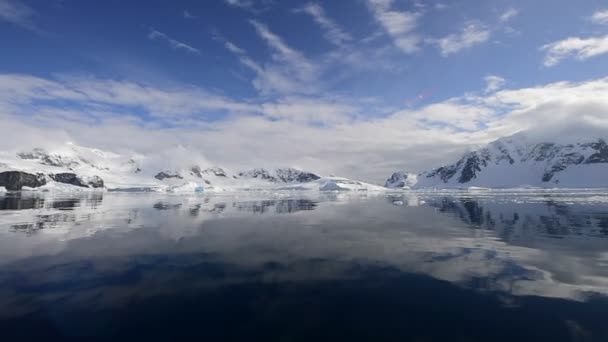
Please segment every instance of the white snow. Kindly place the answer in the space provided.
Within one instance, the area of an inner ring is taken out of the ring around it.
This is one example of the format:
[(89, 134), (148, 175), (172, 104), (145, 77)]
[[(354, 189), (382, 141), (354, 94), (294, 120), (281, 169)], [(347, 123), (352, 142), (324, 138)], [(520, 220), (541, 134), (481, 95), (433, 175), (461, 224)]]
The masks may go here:
[[(102, 178), (106, 189), (128, 191), (143, 190), (147, 191), (181, 193), (206, 192), (227, 192), (261, 190), (265, 191), (298, 190), (327, 191), (376, 191), (385, 189), (379, 186), (339, 177), (328, 177), (306, 182), (319, 176), (293, 168), (264, 169), (260, 168), (239, 172), (198, 162), (194, 153), (190, 162), (187, 161), (187, 151), (178, 146), (176, 153), (180, 158), (172, 158), (166, 150), (159, 156), (146, 156), (134, 154), (118, 154), (68, 143), (51, 151), (40, 149), (16, 153), (0, 152), (0, 171), (21, 171), (34, 174), (41, 173), (46, 175), (47, 184), (42, 187), (24, 190), (43, 191), (85, 191), (90, 189), (55, 182), (47, 175), (61, 173), (74, 173), (85, 182), (95, 176)], [(173, 177), (161, 179), (154, 178), (161, 172)]]
[[(608, 188), (608, 163), (604, 162), (594, 163), (587, 163), (588, 158), (599, 150), (589, 147), (591, 143), (596, 143), (600, 140), (591, 138), (585, 142), (579, 141), (568, 143), (531, 142), (522, 132), (514, 136), (500, 139), (480, 149), (465, 155), (458, 163), (446, 166), (455, 170), (453, 177), (446, 180), (442, 179), (437, 175), (432, 176), (432, 172), (424, 172), (419, 175), (415, 188), (564, 188)], [(466, 162), (470, 160), (472, 155), (485, 160), (487, 165), (479, 164), (480, 170), (474, 170), (476, 176), (465, 182), (459, 182)], [(543, 179), (546, 174), (552, 175), (549, 180)]]
[(394, 173), (390, 178), (385, 181), (385, 187), (394, 189), (397, 188), (409, 189), (416, 185), (417, 181), (417, 175), (406, 171), (399, 171)]

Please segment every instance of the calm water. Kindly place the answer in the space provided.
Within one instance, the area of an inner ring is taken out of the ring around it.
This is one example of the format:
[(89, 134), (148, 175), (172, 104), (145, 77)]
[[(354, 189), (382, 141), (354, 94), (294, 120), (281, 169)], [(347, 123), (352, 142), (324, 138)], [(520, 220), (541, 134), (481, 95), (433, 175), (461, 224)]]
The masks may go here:
[(529, 192), (458, 192), (403, 194), (380, 196), (241, 194), (237, 196), (178, 196), (147, 194), (110, 193), (57, 196), (40, 194), (0, 195), (0, 334), (5, 341), (47, 338), (70, 340), (177, 340), (196, 336), (196, 340), (297, 341), (339, 340), (402, 341), (608, 341), (608, 192)]

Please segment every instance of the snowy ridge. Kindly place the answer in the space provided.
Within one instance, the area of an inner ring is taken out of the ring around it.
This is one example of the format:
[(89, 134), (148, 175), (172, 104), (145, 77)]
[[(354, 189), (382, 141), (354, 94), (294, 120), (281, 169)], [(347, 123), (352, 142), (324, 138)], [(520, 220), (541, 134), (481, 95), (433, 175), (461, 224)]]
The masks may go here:
[(405, 189), (409, 189), (414, 186), (417, 182), (417, 175), (406, 171), (399, 171), (392, 174), (390, 178), (387, 179), (385, 183), (385, 187), (394, 189), (401, 188)]
[[(118, 154), (68, 143), (51, 151), (40, 148), (14, 153), (0, 153), (0, 187), (7, 185), (7, 190), (31, 189), (64, 191), (68, 190), (105, 189), (113, 191), (155, 191), (181, 193), (209, 191), (213, 192), (284, 189), (289, 190), (317, 190), (338, 191), (361, 190), (383, 188), (374, 185), (341, 178), (323, 178), (313, 173), (291, 168), (280, 168), (272, 169), (256, 168), (244, 171), (234, 171), (216, 166), (207, 166), (205, 161), (197, 162), (195, 154), (181, 148), (175, 152), (167, 151), (163, 154), (148, 156), (133, 154)], [(177, 154), (181, 157), (172, 159), (173, 154)], [(307, 182), (311, 185), (299, 187)]]
[(466, 153), (458, 162), (421, 173), (418, 177), (416, 188), (449, 188), (472, 187), (507, 188), (521, 187), (568, 188), (608, 188), (608, 145), (604, 139), (599, 138), (569, 143), (541, 142), (533, 142), (524, 134), (520, 133), (513, 136), (497, 140), (480, 149)]

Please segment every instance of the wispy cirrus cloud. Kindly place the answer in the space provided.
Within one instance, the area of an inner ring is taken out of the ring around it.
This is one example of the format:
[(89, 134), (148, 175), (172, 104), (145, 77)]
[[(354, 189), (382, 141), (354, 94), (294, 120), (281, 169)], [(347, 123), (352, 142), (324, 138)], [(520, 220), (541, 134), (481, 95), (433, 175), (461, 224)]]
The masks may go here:
[(225, 2), (229, 5), (234, 7), (245, 8), (252, 8), (254, 5), (253, 1), (249, 0), (225, 0)]
[(418, 25), (418, 20), (422, 13), (415, 11), (399, 11), (392, 8), (393, 4), (393, 0), (368, 0), (367, 3), (375, 18), (389, 35), (397, 48), (403, 52), (409, 54), (419, 51), (419, 45), (421, 42), (421, 38), (415, 31)]
[(461, 32), (448, 35), (442, 38), (434, 40), (429, 40), (436, 44), (439, 49), (442, 56), (446, 57), (450, 55), (483, 43), (489, 40), (491, 35), (491, 31), (488, 27), (477, 21), (473, 21), (466, 23)]
[[(316, 91), (315, 84), (319, 76), (319, 70), (318, 66), (311, 62), (300, 52), (291, 47), (279, 36), (273, 32), (264, 24), (255, 20), (250, 20), (250, 24), (254, 27), (259, 37), (264, 41), (271, 51), (271, 63), (266, 63), (257, 70), (259, 78), (254, 81), (254, 85), (261, 90), (277, 91), (281, 93), (298, 92), (311, 93)], [(250, 64), (247, 60), (241, 59), (241, 62), (245, 61)]]
[(305, 13), (311, 16), (316, 23), (324, 30), (324, 37), (332, 43), (338, 46), (342, 46), (353, 38), (340, 27), (330, 18), (326, 14), (322, 6), (316, 3), (308, 3), (302, 7), (294, 10), (297, 13)]
[(292, 69), (297, 66), (297, 63), (293, 64), (283, 62), (275, 58), (273, 62), (262, 64), (251, 58), (246, 50), (225, 38), (217, 32), (213, 32), (213, 36), (214, 40), (221, 42), (226, 49), (237, 57), (238, 61), (244, 66), (256, 74), (255, 78), (251, 80), (253, 87), (263, 95), (280, 94), (309, 93), (313, 91), (313, 88), (308, 86), (307, 82), (309, 82), (308, 78), (303, 80), (299, 79), (297, 74), (291, 72)]
[(184, 50), (190, 53), (199, 54), (202, 52), (200, 50), (190, 45), (180, 41), (174, 39), (170, 37), (166, 34), (156, 30), (151, 29), (147, 37), (152, 40), (162, 40), (168, 42), (171, 48), (178, 50)]
[(72, 107), (81, 109), (86, 108), (96, 111), (103, 111), (112, 108), (121, 108), (125, 110), (135, 112), (142, 110), (149, 116), (157, 119), (185, 117), (197, 117), (202, 120), (208, 115), (213, 115), (219, 111), (254, 112), (260, 109), (254, 105), (235, 101), (228, 98), (208, 92), (200, 88), (188, 86), (169, 88), (161, 88), (134, 82), (95, 78), (66, 76), (55, 79), (45, 79), (27, 75), (15, 74), (5, 74), (0, 76), (0, 102), (6, 105), (23, 106), (31, 106), (36, 109), (57, 103), (57, 107), (67, 108)]
[(593, 57), (608, 53), (608, 35), (604, 36), (587, 38), (571, 37), (558, 41), (547, 44), (541, 47), (541, 50), (546, 52), (544, 60), (544, 65), (547, 67), (551, 67), (560, 63), (563, 59), (570, 58), (574, 58), (580, 61), (583, 61)]
[(184, 10), (183, 13), (183, 17), (186, 19), (195, 19), (198, 17), (196, 16), (189, 11), (188, 10)]
[(505, 23), (516, 17), (519, 13), (519, 12), (517, 9), (513, 8), (509, 8), (499, 16), (499, 22), (504, 23)]
[(0, 20), (16, 25), (29, 30), (37, 32), (41, 32), (35, 24), (34, 25), (33, 19), (35, 12), (32, 8), (26, 5), (18, 0), (0, 0)]

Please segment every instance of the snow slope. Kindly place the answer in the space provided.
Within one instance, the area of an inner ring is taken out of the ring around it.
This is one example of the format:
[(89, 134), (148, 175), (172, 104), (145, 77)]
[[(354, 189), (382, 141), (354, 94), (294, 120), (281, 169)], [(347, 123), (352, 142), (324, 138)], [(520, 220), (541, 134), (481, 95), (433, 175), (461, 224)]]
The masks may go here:
[(389, 189), (381, 186), (363, 182), (349, 179), (347, 178), (331, 176), (332, 177), (323, 177), (316, 180), (305, 183), (289, 185), (277, 188), (277, 190), (295, 190), (318, 191), (329, 191), (333, 192), (352, 191), (385, 191)]
[[(258, 168), (242, 171), (234, 171), (219, 167), (205, 165), (205, 161), (198, 161), (194, 154), (189, 155), (186, 151), (166, 152), (150, 156), (135, 154), (119, 154), (92, 148), (88, 148), (69, 143), (49, 151), (39, 148), (30, 151), (10, 152), (0, 152), (0, 172), (11, 171), (20, 171), (40, 176), (46, 180), (46, 184), (35, 189), (64, 191), (69, 189), (82, 190), (87, 188), (55, 182), (58, 174), (75, 174), (85, 185), (89, 180), (102, 179), (106, 189), (121, 191), (144, 190), (180, 193), (209, 191), (213, 192), (251, 190), (268, 190), (286, 188), (292, 190), (301, 186), (307, 189), (319, 190), (322, 186), (330, 190), (354, 190), (383, 188), (369, 184), (341, 178), (322, 178), (316, 174), (292, 168), (284, 168), (270, 169)], [(171, 154), (181, 154), (181, 158), (172, 158)]]
[(385, 187), (394, 189), (398, 188), (409, 189), (414, 186), (417, 182), (417, 175), (406, 171), (399, 171), (392, 174), (390, 178), (387, 179), (385, 183)]
[(513, 136), (499, 139), (480, 149), (466, 153), (460, 160), (453, 164), (440, 167), (430, 171), (421, 173), (418, 177), (416, 188), (451, 188), (474, 187), (509, 188), (517, 187), (570, 188), (608, 188), (608, 145), (605, 140), (597, 138), (585, 141), (561, 142), (534, 141), (521, 132)]

